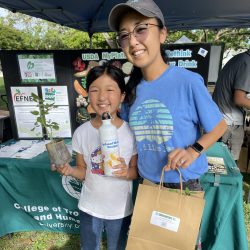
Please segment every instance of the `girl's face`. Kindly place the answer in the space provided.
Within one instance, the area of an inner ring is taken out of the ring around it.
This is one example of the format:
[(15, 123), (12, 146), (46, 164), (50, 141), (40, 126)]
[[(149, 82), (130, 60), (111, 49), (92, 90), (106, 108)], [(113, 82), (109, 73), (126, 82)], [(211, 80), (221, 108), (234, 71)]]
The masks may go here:
[(156, 63), (162, 63), (162, 57), (160, 51), (160, 44), (164, 42), (166, 38), (167, 34), (166, 28), (160, 29), (157, 22), (156, 18), (148, 18), (136, 12), (131, 12), (124, 16), (120, 24), (119, 34), (125, 34), (122, 32), (133, 32), (138, 24), (149, 24), (146, 31), (147, 35), (142, 38), (137, 40), (133, 33), (129, 34), (129, 40), (126, 47), (122, 48), (128, 60), (134, 65), (142, 69), (143, 70), (148, 68), (152, 65)]
[(94, 81), (91, 84), (89, 88), (89, 97), (90, 103), (97, 115), (100, 117), (103, 113), (108, 111), (112, 116), (113, 118), (116, 117), (116, 114), (120, 104), (124, 100), (125, 94), (120, 92), (121, 91), (117, 83), (111, 77), (106, 74), (103, 74), (98, 78)]

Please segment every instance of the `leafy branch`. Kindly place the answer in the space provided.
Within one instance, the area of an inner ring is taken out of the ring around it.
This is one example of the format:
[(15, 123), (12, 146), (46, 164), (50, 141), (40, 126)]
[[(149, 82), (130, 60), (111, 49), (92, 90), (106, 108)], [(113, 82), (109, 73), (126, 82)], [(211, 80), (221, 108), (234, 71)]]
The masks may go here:
[(33, 99), (34, 102), (36, 102), (39, 109), (38, 111), (36, 110), (31, 111), (32, 114), (37, 117), (35, 122), (34, 124), (34, 128), (31, 129), (31, 131), (34, 131), (36, 127), (42, 126), (46, 133), (45, 135), (51, 140), (49, 141), (53, 141), (53, 130), (59, 130), (59, 125), (57, 122), (53, 122), (51, 119), (47, 120), (46, 117), (52, 109), (57, 108), (57, 106), (52, 103), (50, 104), (45, 102), (45, 100), (44, 100), (34, 93), (32, 91), (31, 95)]

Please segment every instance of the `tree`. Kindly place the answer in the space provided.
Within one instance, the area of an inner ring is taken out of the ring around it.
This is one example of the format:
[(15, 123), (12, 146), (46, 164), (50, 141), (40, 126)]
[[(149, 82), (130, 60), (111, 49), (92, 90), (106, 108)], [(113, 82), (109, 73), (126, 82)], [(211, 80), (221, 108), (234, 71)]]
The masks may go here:
[[(34, 18), (20, 13), (13, 13), (9, 12), (5, 18), (0, 18), (1, 22), (3, 26), (8, 27), (14, 30), (18, 31), (18, 33), (22, 34), (23, 49), (72, 49), (89, 48), (89, 38), (87, 33), (76, 30), (66, 27), (44, 20), (38, 18)], [(17, 49), (14, 47), (10, 47), (10, 49)], [(19, 38), (15, 39), (18, 40)], [(12, 46), (13, 44), (9, 45)]]
[(0, 21), (0, 48), (3, 49), (25, 49), (25, 40), (23, 35), (22, 32), (19, 31), (12, 27), (6, 26)]
[[(8, 12), (7, 16), (5, 18), (1, 17), (0, 20), (0, 45), (2, 49), (90, 49), (90, 36), (85, 32), (66, 27), (44, 20), (19, 13)], [(250, 38), (250, 29), (237, 29), (218, 29), (214, 30), (210, 29), (186, 31), (171, 31), (171, 29), (166, 43), (172, 43), (174, 42), (184, 35), (186, 36), (194, 42), (221, 43), (225, 43), (225, 50), (230, 49), (238, 50), (239, 49), (245, 49), (249, 47)], [(109, 37), (115, 41), (116, 34), (111, 32), (107, 34), (97, 33), (92, 36), (92, 49), (109, 49), (110, 40), (106, 41)], [(116, 43), (112, 43), (113, 46)]]
[(249, 46), (250, 38), (249, 40), (250, 34), (250, 30), (249, 28), (241, 29), (232, 29), (226, 28), (228, 29), (217, 29), (213, 30), (211, 29), (187, 31), (170, 31), (169, 36), (168, 42), (173, 42), (180, 38), (183, 35), (185, 35), (190, 39), (195, 42), (216, 43), (224, 43), (225, 45), (225, 50), (230, 49), (238, 50), (241, 49), (247, 49)]

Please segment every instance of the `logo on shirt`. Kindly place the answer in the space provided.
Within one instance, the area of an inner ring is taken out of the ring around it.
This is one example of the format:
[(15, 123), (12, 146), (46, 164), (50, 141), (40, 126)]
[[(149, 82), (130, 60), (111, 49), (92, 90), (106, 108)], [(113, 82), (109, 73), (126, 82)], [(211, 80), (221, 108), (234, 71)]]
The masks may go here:
[(146, 140), (148, 142), (157, 146), (157, 150), (152, 151), (161, 151), (158, 146), (163, 143), (165, 143), (172, 137), (173, 133), (173, 120), (171, 115), (169, 111), (165, 105), (159, 101), (154, 99), (144, 101), (140, 106), (139, 105), (131, 115), (130, 120), (130, 125), (134, 132), (136, 137), (136, 141), (139, 142)]
[(104, 167), (102, 154), (100, 145), (99, 147), (96, 148), (91, 154), (91, 172), (94, 174), (104, 175)]

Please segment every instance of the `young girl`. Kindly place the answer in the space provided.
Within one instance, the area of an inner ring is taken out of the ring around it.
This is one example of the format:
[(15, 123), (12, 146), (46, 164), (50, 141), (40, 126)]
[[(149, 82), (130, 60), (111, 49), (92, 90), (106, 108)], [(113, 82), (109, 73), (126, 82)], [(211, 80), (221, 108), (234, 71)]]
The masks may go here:
[[(122, 117), (127, 118), (136, 138), (138, 157), (138, 171), (142, 177), (155, 183), (159, 183), (162, 170), (165, 167), (164, 185), (168, 187), (179, 188), (179, 173), (175, 170), (178, 166), (182, 174), (184, 187), (193, 190), (202, 190), (198, 179), (208, 170), (208, 165), (204, 151), (220, 138), (225, 131), (226, 125), (220, 112), (206, 88), (201, 76), (184, 68), (169, 65), (161, 50), (161, 45), (166, 40), (167, 34), (164, 17), (158, 6), (151, 0), (132, 0), (119, 4), (111, 10), (109, 17), (109, 25), (112, 30), (117, 32), (117, 41), (129, 61), (135, 66), (127, 85), (129, 88), (127, 104), (127, 114), (122, 113)], [(202, 128), (205, 133), (200, 133)]]
[[(91, 250), (100, 249), (100, 241), (104, 227), (106, 231), (108, 248), (110, 250), (125, 249), (127, 237), (127, 233), (130, 223), (133, 206), (132, 201), (132, 180), (137, 178), (137, 158), (135, 146), (135, 141), (127, 123), (120, 119), (117, 115), (117, 111), (125, 96), (125, 84), (123, 74), (121, 70), (111, 65), (104, 65), (92, 68), (88, 74), (87, 79), (87, 90), (89, 94), (90, 103), (96, 113), (96, 117), (78, 127), (74, 133), (72, 140), (72, 147), (76, 153), (76, 167), (72, 167), (68, 164), (56, 168), (59, 173), (65, 175), (69, 175), (81, 180), (85, 180), (82, 190), (78, 206), (80, 210), (80, 221), (81, 249)], [(101, 117), (103, 113), (108, 111), (112, 116), (112, 123), (118, 128), (118, 135), (120, 152), (119, 165), (114, 166), (115, 172), (115, 177), (106, 177), (102, 175), (102, 161), (98, 129), (102, 123)]]

